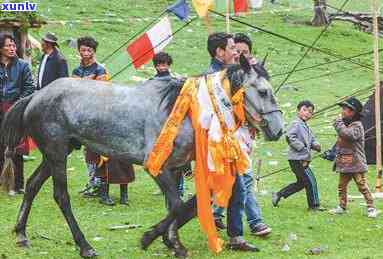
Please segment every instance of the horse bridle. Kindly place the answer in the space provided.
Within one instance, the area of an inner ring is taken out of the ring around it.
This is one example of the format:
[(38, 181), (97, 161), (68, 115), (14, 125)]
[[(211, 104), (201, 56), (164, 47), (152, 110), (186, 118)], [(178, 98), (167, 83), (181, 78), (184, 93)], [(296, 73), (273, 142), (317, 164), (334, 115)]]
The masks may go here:
[[(265, 115), (267, 115), (275, 112), (279, 112), (283, 114), (282, 110), (278, 109), (272, 109), (264, 111), (258, 112), (260, 111), (255, 111), (256, 113), (255, 115), (251, 113), (251, 112), (246, 109), (246, 106), (244, 106), (245, 111), (249, 114), (250, 114), (254, 121), (258, 123), (260, 127), (265, 127), (268, 125), (268, 121), (263, 118)], [(245, 94), (245, 99), (247, 99), (246, 95)], [(258, 117), (262, 117), (262, 118), (261, 118)]]

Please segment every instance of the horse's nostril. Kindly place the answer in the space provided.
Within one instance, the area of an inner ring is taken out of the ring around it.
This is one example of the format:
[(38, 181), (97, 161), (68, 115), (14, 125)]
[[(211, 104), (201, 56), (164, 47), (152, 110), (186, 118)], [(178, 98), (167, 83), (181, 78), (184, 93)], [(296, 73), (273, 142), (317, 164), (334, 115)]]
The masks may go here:
[(263, 127), (267, 127), (268, 125), (268, 121), (266, 119), (262, 119), (260, 123), (260, 126)]

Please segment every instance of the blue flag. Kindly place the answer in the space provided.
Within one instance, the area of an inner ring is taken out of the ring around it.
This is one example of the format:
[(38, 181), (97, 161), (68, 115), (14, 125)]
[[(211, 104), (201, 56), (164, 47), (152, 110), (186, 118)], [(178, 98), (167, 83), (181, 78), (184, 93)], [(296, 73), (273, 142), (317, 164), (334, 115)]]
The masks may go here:
[(170, 12), (177, 16), (180, 20), (185, 21), (187, 21), (190, 13), (190, 9), (188, 4), (187, 4), (186, 0), (179, 0), (175, 3), (167, 7), (166, 11)]

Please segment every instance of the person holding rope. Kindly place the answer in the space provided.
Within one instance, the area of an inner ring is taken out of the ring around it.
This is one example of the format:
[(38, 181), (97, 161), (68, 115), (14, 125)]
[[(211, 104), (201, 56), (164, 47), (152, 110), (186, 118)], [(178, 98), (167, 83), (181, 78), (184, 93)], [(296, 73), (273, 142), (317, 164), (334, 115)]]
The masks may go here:
[[(242, 216), (245, 204), (246, 188), (243, 176), (237, 174), (233, 187), (231, 197), (228, 204), (227, 213), (227, 232), (230, 239), (228, 246), (231, 250), (256, 252), (260, 250), (255, 246), (247, 242), (243, 237), (243, 227)], [(209, 53), (211, 57), (211, 63), (206, 73), (214, 73), (224, 69), (231, 64), (235, 64), (235, 61), (238, 55), (233, 36), (227, 33), (220, 32), (209, 35), (207, 45)]]
[(347, 203), (347, 187), (352, 178), (367, 202), (367, 216), (370, 218), (377, 218), (378, 212), (373, 203), (373, 198), (367, 184), (367, 180), (365, 175), (368, 170), (364, 147), (365, 139), (363, 126), (361, 122), (362, 112), (363, 107), (360, 101), (356, 97), (351, 97), (339, 104), (342, 109), (341, 117), (337, 118), (334, 124), (334, 127), (337, 133), (336, 152), (335, 166), (334, 170), (339, 174), (339, 183), (338, 187), (339, 199), (339, 205), (335, 208), (328, 211), (332, 214), (342, 214), (346, 213)]
[(306, 190), (306, 194), (309, 210), (316, 211), (324, 211), (320, 204), (318, 189), (315, 176), (309, 165), (311, 161), (311, 150), (321, 152), (321, 146), (316, 140), (311, 130), (307, 125), (307, 121), (311, 119), (315, 108), (313, 103), (307, 100), (303, 100), (297, 106), (297, 119), (295, 119), (287, 129), (286, 138), (289, 146), (288, 155), (288, 160), (291, 170), (295, 174), (297, 181), (283, 188), (278, 192), (272, 194), (272, 203), (274, 207), (277, 207), (282, 197), (285, 199), (294, 194), (304, 189)]
[[(245, 206), (244, 210), (246, 215), (248, 224), (251, 231), (254, 235), (261, 236), (265, 236), (271, 233), (272, 229), (267, 225), (263, 221), (260, 207), (257, 202), (254, 191), (254, 183), (252, 167), (251, 166), (247, 173), (243, 175), (243, 178), (245, 186)], [(242, 33), (237, 33), (234, 37), (235, 45), (239, 54), (236, 58), (236, 63), (239, 63), (239, 55), (243, 54), (242, 55), (254, 64), (258, 64), (259, 66), (263, 68), (262, 64), (257, 63), (256, 59), (251, 55), (252, 51), (252, 42), (250, 38), (246, 35)], [(218, 229), (223, 229), (226, 227), (223, 222), (224, 212), (224, 208), (220, 207), (216, 207), (214, 210), (215, 224)], [(249, 133), (245, 141), (248, 147), (248, 154), (250, 155), (252, 151), (253, 140), (255, 139), (256, 131), (247, 128), (245, 131)]]
[[(83, 193), (85, 197), (93, 197), (95, 192), (98, 195), (102, 204), (110, 206), (114, 206), (114, 202), (109, 195), (109, 183), (120, 184), (120, 204), (127, 204), (128, 200), (128, 183), (134, 181), (134, 169), (132, 165), (112, 158), (108, 158), (94, 152), (87, 147), (84, 149), (85, 155), (85, 161), (87, 166), (89, 177), (89, 181)], [(73, 77), (77, 78), (95, 80), (109, 81), (109, 76), (105, 68), (96, 61), (96, 57), (95, 55), (98, 43), (93, 37), (82, 37), (77, 40), (77, 46), (81, 59), (80, 66), (79, 66), (73, 70)]]

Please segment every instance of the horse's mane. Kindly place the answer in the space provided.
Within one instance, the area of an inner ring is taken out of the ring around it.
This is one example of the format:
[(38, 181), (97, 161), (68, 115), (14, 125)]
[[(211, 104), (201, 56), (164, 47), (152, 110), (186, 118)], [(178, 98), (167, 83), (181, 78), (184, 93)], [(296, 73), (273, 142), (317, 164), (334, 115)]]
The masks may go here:
[(175, 79), (171, 79), (168, 85), (162, 89), (159, 90), (160, 92), (161, 99), (160, 104), (161, 107), (163, 104), (165, 109), (169, 114), (176, 101), (177, 97), (178, 97), (183, 86), (186, 81), (186, 78), (177, 79), (179, 78)]
[[(186, 78), (176, 79), (177, 78), (170, 80), (169, 84), (164, 88), (160, 90), (161, 99), (160, 106), (164, 105), (165, 110), (169, 113), (173, 107), (180, 92), (183, 86), (186, 81)], [(236, 77), (235, 74), (241, 67), (240, 65), (230, 65), (227, 69), (227, 76), (231, 82), (233, 87), (233, 91), (239, 87), (242, 82), (240, 77)], [(251, 66), (255, 70), (259, 77), (262, 77), (269, 81), (269, 75), (267, 71), (261, 63), (257, 63)], [(196, 77), (205, 76), (209, 73), (206, 73), (195, 76)]]
[[(271, 79), (270, 78), (269, 74), (262, 63), (257, 62), (257, 63), (252, 65), (252, 67), (258, 75), (258, 77), (262, 77), (266, 79), (267, 80)], [(237, 65), (232, 65), (228, 66), (227, 71), (227, 75), (230, 79), (231, 78), (233, 74), (241, 68), (241, 66), (236, 64)]]
[[(238, 91), (241, 86), (243, 82), (243, 77), (244, 73), (235, 73), (242, 67), (239, 65), (230, 65), (227, 69), (226, 75), (230, 81), (231, 83), (231, 92), (233, 95)], [(267, 80), (269, 80), (269, 75), (267, 71), (261, 63), (258, 63), (251, 65), (255, 72), (257, 73), (258, 77), (262, 77), (266, 79)]]

